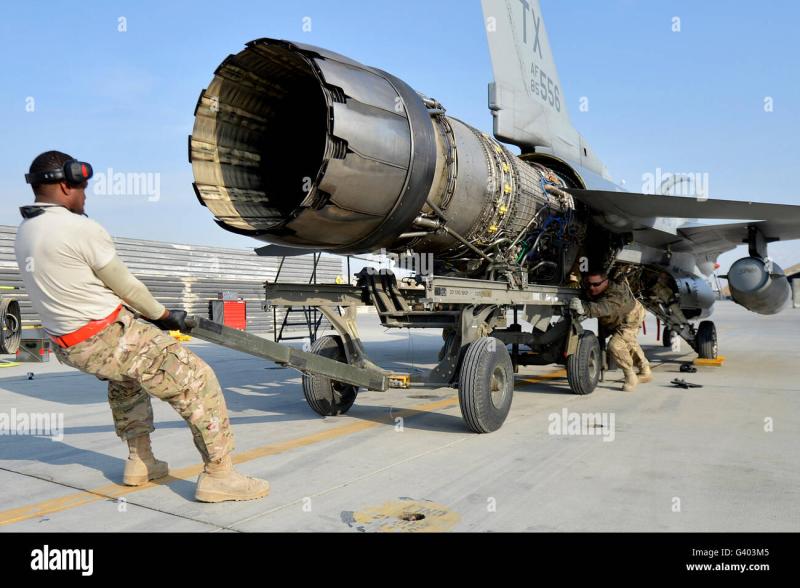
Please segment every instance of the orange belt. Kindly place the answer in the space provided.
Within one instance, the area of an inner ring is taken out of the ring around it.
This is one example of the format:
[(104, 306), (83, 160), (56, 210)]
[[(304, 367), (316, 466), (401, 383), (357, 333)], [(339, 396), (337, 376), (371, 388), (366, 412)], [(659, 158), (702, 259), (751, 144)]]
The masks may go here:
[(114, 322), (122, 307), (122, 303), (109, 315), (102, 319), (91, 321), (76, 331), (57, 337), (51, 337), (54, 343), (63, 348), (71, 347), (89, 338), (98, 333), (110, 324)]

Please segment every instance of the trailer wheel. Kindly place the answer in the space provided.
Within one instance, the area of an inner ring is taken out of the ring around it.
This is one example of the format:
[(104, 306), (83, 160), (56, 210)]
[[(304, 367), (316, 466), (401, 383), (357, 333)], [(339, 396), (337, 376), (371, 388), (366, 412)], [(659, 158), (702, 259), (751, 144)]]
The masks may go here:
[(12, 354), (16, 353), (19, 347), (21, 339), (22, 322), (20, 308), (17, 299), (0, 299), (0, 354)]
[(460, 370), (459, 383), (459, 402), (463, 418), (471, 432), (482, 433), (493, 432), (501, 427), (509, 412), (513, 396), (514, 376), (512, 361), (504, 343), (494, 337), (482, 337), (470, 344), (465, 353)]
[(699, 324), (696, 336), (695, 343), (698, 356), (703, 359), (716, 359), (718, 355), (718, 346), (716, 330), (713, 321), (703, 321)]
[(590, 394), (596, 387), (600, 377), (602, 359), (598, 339), (592, 331), (585, 331), (579, 337), (578, 346), (575, 352), (567, 358), (566, 366), (569, 385), (573, 393), (581, 395)]
[[(352, 406), (355, 401), (358, 390), (356, 386), (335, 381), (323, 376), (315, 374), (303, 374), (303, 393), (310, 407), (318, 414), (322, 416), (334, 416), (346, 413)], [(346, 363), (346, 356), (340, 335), (327, 335), (317, 339), (312, 345), (310, 351), (318, 355)]]

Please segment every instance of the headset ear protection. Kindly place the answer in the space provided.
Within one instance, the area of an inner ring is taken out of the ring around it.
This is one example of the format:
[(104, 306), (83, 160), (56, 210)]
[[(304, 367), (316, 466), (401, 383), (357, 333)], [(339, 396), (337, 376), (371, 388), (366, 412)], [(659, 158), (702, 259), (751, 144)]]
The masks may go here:
[(93, 171), (92, 166), (88, 163), (75, 160), (66, 161), (62, 168), (42, 172), (25, 174), (26, 183), (31, 184), (54, 183), (65, 181), (71, 185), (78, 186), (89, 180), (93, 175)]

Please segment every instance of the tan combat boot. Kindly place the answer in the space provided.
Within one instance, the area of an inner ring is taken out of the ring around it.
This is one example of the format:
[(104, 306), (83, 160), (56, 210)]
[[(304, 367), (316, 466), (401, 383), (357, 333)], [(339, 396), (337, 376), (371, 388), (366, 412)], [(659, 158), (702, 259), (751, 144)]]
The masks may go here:
[(133, 438), (127, 440), (130, 454), (124, 468), (123, 483), (129, 486), (137, 486), (142, 485), (151, 480), (163, 477), (168, 474), (168, 463), (155, 459), (151, 447), (151, 443), (149, 434), (144, 435)]
[(642, 383), (646, 383), (652, 381), (653, 378), (651, 368), (649, 364), (645, 364), (641, 366), (638, 376), (638, 380)]
[(634, 391), (636, 387), (639, 382), (639, 379), (633, 369), (625, 369), (624, 372), (625, 378), (622, 390), (628, 392)]
[(245, 476), (233, 470), (231, 456), (227, 456), (219, 462), (210, 462), (206, 463), (204, 472), (199, 475), (196, 490), (195, 499), (202, 502), (240, 501), (257, 499), (265, 497), (270, 492), (270, 486), (267, 481)]

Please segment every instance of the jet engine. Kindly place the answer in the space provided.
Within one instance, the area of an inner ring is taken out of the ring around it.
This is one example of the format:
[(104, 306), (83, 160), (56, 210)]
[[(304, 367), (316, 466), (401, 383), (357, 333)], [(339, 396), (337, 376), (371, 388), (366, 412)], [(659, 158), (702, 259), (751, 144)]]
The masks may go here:
[(525, 268), (532, 281), (559, 283), (569, 272), (586, 231), (580, 208), (563, 188), (578, 187), (580, 182), (569, 167), (539, 154), (519, 158), (490, 136), (446, 114), (441, 104), (419, 94), (400, 79), (327, 50), (279, 40), (261, 39), (248, 43), (243, 51), (224, 60), (198, 101), (189, 149), (197, 197), (213, 214), (217, 223), (227, 230), (284, 246), (343, 254), (379, 251), (433, 253), (441, 264), (436, 273), (458, 272), (476, 277), (507, 265)]

